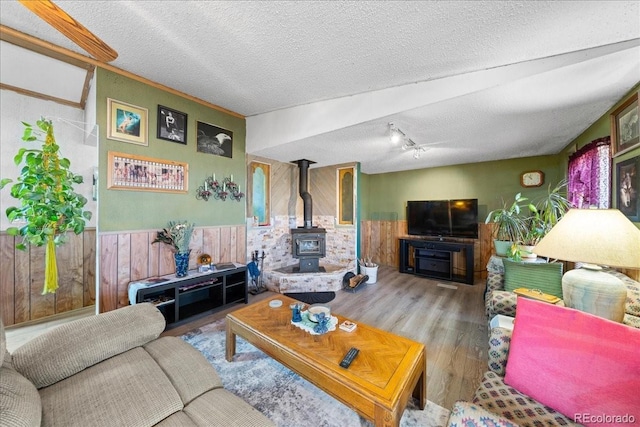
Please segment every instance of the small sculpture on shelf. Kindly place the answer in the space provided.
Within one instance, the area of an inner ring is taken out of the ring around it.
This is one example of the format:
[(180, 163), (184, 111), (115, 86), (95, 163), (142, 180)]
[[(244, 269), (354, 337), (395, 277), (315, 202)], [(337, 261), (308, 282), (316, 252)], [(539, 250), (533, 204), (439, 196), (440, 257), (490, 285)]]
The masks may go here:
[(318, 334), (323, 334), (328, 332), (328, 323), (330, 319), (330, 317), (325, 316), (325, 312), (321, 312), (315, 315), (318, 321), (318, 323), (313, 327), (314, 331)]
[(302, 321), (301, 310), (302, 309), (304, 305), (300, 303), (295, 303), (290, 305), (290, 306), (292, 310), (292, 322), (300, 322)]
[(211, 176), (206, 178), (202, 186), (199, 186), (196, 192), (196, 198), (199, 200), (203, 200), (208, 201), (210, 197), (212, 197), (217, 200), (225, 201), (228, 197), (231, 199), (239, 202), (245, 196), (240, 190), (240, 186), (233, 181), (233, 174), (229, 177), (225, 177), (220, 181), (216, 180), (215, 173)]

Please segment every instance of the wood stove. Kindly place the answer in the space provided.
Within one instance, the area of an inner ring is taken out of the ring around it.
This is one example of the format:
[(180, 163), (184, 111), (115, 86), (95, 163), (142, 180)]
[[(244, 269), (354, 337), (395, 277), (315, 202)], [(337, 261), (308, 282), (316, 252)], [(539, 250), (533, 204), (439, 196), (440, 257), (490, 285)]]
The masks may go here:
[(299, 266), (297, 271), (302, 272), (320, 272), (319, 259), (326, 256), (326, 230), (321, 228), (297, 228), (290, 230), (292, 237), (292, 253), (293, 257), (299, 259)]
[(322, 228), (317, 228), (312, 225), (312, 200), (311, 196), (308, 192), (308, 167), (314, 162), (304, 159), (292, 162), (298, 164), (299, 168), (299, 194), (303, 200), (304, 216), (304, 226), (290, 229), (292, 240), (292, 257), (299, 259), (299, 266), (293, 271), (302, 272), (318, 272), (322, 269), (319, 265), (319, 259), (326, 256), (326, 230)]

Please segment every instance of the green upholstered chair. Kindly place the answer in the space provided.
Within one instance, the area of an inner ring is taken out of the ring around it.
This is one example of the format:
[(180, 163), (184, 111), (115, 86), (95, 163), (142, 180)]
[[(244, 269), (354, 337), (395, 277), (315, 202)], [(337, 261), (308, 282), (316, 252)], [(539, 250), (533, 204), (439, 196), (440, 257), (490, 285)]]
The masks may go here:
[[(486, 313), (489, 319), (499, 314), (515, 317), (517, 303), (517, 295), (512, 291), (519, 288), (537, 289), (545, 293), (556, 296), (562, 299), (562, 284), (563, 264), (554, 262), (548, 263), (518, 262), (503, 258), (504, 274), (490, 273), (487, 280), (487, 291), (485, 301)], [(565, 305), (561, 300), (557, 305)]]

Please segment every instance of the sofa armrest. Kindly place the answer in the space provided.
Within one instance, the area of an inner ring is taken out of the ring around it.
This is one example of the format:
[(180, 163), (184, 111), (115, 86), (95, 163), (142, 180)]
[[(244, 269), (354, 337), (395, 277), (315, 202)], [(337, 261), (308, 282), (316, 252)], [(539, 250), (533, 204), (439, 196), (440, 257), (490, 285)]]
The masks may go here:
[(496, 290), (504, 290), (504, 273), (495, 273), (489, 272), (487, 276), (486, 285), (486, 293)]
[(510, 347), (512, 331), (508, 329), (499, 327), (495, 328), (492, 328), (490, 332), (488, 356), (488, 368), (498, 375), (503, 377), (505, 374), (506, 365)]
[(15, 369), (27, 378), (39, 389), (71, 376), (106, 359), (147, 343), (157, 338), (165, 329), (165, 318), (153, 304), (145, 303), (131, 306), (66, 323), (39, 336), (18, 348), (12, 355), (12, 362)]
[(495, 290), (487, 294), (485, 305), (485, 309), (488, 320), (499, 314), (511, 317), (515, 317), (517, 302), (517, 296), (515, 293), (502, 290)]
[(40, 426), (41, 422), (42, 403), (39, 395), (34, 385), (23, 376), (16, 372), (9, 361), (6, 359), (4, 364), (0, 366), (0, 424), (4, 427), (25, 427)]
[(489, 425), (499, 427), (518, 427), (518, 425), (506, 419), (486, 410), (478, 405), (469, 402), (461, 401), (457, 401), (452, 409), (448, 422), (448, 427), (463, 427), (472, 425), (475, 426), (487, 426)]

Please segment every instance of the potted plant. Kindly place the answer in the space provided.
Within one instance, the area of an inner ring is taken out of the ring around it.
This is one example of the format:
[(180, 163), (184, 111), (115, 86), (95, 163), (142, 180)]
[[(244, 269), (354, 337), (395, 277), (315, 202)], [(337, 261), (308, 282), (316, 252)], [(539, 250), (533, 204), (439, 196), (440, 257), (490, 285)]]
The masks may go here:
[(568, 184), (567, 179), (562, 180), (554, 187), (549, 186), (547, 195), (536, 202), (536, 206), (540, 216), (540, 220), (541, 224), (544, 229), (543, 236), (549, 232), (572, 206), (566, 195), (566, 188)]
[(518, 239), (519, 246), (519, 254), (525, 258), (536, 258), (533, 248), (557, 223), (572, 206), (563, 191), (567, 184), (567, 180), (561, 180), (554, 188), (549, 185), (547, 194), (533, 203), (528, 203), (529, 216), (523, 219), (524, 227)]
[(528, 217), (523, 218), (523, 228), (520, 235), (517, 240), (517, 248), (512, 249), (511, 257), (516, 260), (520, 261), (523, 257), (526, 260), (533, 260), (537, 258), (537, 255), (533, 252), (533, 248), (547, 232), (540, 212), (534, 204), (529, 203), (527, 207), (530, 213)]
[[(22, 202), (20, 207), (9, 207), (6, 211), (7, 218), (11, 221), (25, 221), (24, 226), (7, 228), (7, 234), (23, 237), (22, 242), (16, 245), (17, 249), (26, 250), (28, 245), (39, 246), (46, 245), (45, 256), (45, 274), (43, 294), (54, 293), (58, 287), (58, 279), (55, 248), (68, 240), (66, 236), (67, 231), (72, 231), (76, 234), (81, 234), (85, 227), (85, 221), (91, 218), (91, 212), (82, 210), (87, 202), (85, 197), (75, 192), (73, 185), (83, 183), (83, 177), (70, 171), (70, 160), (61, 157), (54, 135), (54, 129), (51, 121), (41, 118), (37, 123), (37, 128), (23, 122), (25, 128), (22, 140), (28, 143), (38, 141), (42, 143), (41, 148), (20, 148), (14, 159), (16, 165), (24, 164), (16, 183), (11, 186), (11, 196)], [(0, 189), (14, 180), (3, 178), (0, 182)]]
[(194, 224), (190, 224), (185, 221), (180, 222), (170, 221), (167, 227), (157, 232), (157, 236), (152, 243), (156, 243), (160, 242), (170, 245), (174, 253), (174, 257), (177, 277), (183, 277), (187, 275), (189, 262), (190, 250), (189, 246), (191, 237), (195, 226)]
[(494, 244), (497, 256), (507, 256), (512, 248), (518, 241), (523, 232), (525, 225), (521, 216), (521, 203), (528, 199), (517, 193), (514, 198), (514, 200), (509, 206), (503, 199), (503, 207), (489, 212), (484, 223), (495, 223), (494, 234)]

